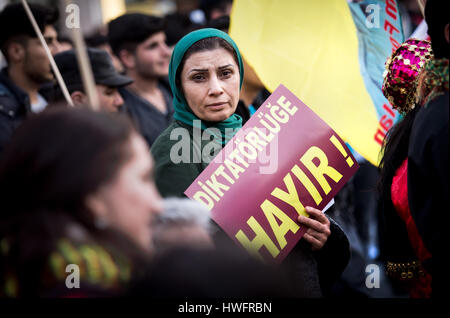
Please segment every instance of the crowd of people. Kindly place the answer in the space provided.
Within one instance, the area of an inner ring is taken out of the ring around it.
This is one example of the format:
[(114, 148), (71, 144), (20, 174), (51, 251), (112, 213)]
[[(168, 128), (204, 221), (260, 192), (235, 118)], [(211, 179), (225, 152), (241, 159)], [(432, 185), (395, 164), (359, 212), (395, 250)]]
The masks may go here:
[[(266, 264), (252, 257), (236, 245), (212, 219), (204, 206), (185, 197), (184, 192), (209, 164), (209, 160), (190, 160), (194, 158), (214, 157), (257, 110), (270, 94), (228, 33), (232, 0), (202, 1), (206, 20), (201, 23), (194, 21), (190, 15), (172, 14), (162, 18), (141, 13), (127, 13), (112, 20), (98, 33), (86, 38), (88, 59), (92, 69), (100, 111), (91, 110), (74, 47), (70, 39), (59, 37), (55, 25), (59, 15), (54, 9), (31, 3), (30, 8), (54, 58), (74, 105), (70, 107), (52, 71), (49, 59), (22, 5), (9, 3), (0, 13), (0, 48), (7, 64), (0, 72), (0, 191), (2, 198), (0, 217), (0, 297), (118, 297), (149, 296), (157, 298), (195, 296), (200, 297), (257, 296), (316, 298), (323, 297), (364, 296), (365, 264), (370, 261), (366, 251), (368, 223), (379, 223), (380, 248), (378, 257), (385, 267), (389, 284), (402, 295), (425, 298), (443, 296), (444, 252), (438, 245), (444, 241), (445, 211), (448, 195), (449, 24), (441, 0), (426, 0), (424, 15), (428, 28), (429, 40), (408, 39), (386, 61), (383, 92), (391, 104), (404, 118), (389, 131), (384, 142), (379, 169), (363, 163), (359, 172), (335, 198), (336, 202), (326, 214), (312, 207), (305, 207), (309, 217), (299, 216), (296, 223), (307, 228), (304, 236), (280, 265)], [(186, 161), (174, 162), (172, 152), (178, 141), (172, 137), (180, 127), (191, 136)], [(215, 131), (212, 141), (195, 138), (195, 128)], [(68, 268), (75, 263), (80, 279), (68, 280)], [(374, 192), (377, 180), (379, 193)]]

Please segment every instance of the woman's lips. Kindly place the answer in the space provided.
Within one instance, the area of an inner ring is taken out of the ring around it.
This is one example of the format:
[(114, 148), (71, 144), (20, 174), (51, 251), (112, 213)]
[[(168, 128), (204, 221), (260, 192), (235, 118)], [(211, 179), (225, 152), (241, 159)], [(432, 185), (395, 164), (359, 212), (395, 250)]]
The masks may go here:
[(228, 103), (224, 102), (217, 102), (219, 103), (214, 103), (206, 105), (207, 108), (221, 108), (223, 107)]

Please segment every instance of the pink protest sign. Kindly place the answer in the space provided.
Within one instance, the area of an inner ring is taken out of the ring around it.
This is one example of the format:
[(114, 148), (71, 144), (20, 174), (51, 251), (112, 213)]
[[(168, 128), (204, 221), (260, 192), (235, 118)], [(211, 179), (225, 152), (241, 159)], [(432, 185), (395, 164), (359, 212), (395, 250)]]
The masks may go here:
[(246, 249), (250, 253), (267, 261), (279, 263), (286, 257), (305, 232), (305, 228), (296, 221), (299, 214), (306, 215), (304, 207), (311, 206), (322, 210), (356, 171), (358, 164), (339, 136), (308, 107), (284, 86), (280, 85), (270, 96), (245, 125), (222, 150), (185, 192), (187, 196), (210, 207), (212, 219), (240, 246)]

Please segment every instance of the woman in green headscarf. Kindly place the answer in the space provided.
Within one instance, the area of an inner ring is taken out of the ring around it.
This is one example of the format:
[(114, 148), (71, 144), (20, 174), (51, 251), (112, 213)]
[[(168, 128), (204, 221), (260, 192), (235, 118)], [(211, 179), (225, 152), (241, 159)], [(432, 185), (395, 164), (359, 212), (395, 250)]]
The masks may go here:
[[(183, 197), (186, 190), (214, 157), (242, 126), (242, 120), (235, 112), (238, 102), (244, 74), (243, 63), (237, 46), (227, 34), (216, 29), (201, 29), (190, 33), (181, 39), (174, 48), (169, 68), (169, 79), (174, 98), (174, 122), (156, 140), (151, 149), (155, 162), (155, 182), (163, 197), (174, 196)], [(349, 259), (348, 241), (344, 233), (334, 221), (330, 220), (321, 211), (306, 206), (309, 217), (299, 216), (298, 221), (308, 228), (304, 236), (284, 262), (288, 266), (292, 266), (296, 281), (306, 289), (299, 293), (308, 297), (321, 296), (324, 285), (331, 285), (343, 271)], [(224, 231), (217, 231), (214, 237), (216, 244), (222, 241)]]
[(216, 29), (207, 28), (198, 30), (190, 33), (179, 41), (173, 52), (169, 68), (169, 79), (174, 98), (174, 121), (159, 137), (153, 145), (151, 150), (156, 162), (155, 169), (155, 177), (157, 186), (162, 196), (184, 196), (184, 192), (204, 169), (212, 159), (242, 126), (242, 118), (234, 113), (239, 99), (239, 95), (243, 80), (243, 63), (238, 48), (232, 39), (225, 33)]

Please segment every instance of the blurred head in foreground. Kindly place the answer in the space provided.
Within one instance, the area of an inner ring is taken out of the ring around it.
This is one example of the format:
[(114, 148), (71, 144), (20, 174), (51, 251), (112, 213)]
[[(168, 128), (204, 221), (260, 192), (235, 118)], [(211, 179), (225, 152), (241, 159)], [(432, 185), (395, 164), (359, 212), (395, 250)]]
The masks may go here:
[[(64, 280), (67, 275), (63, 264), (75, 264), (80, 267), (80, 275), (92, 283), (117, 281), (127, 277), (117, 264), (124, 264), (127, 254), (148, 254), (152, 249), (151, 221), (161, 209), (161, 201), (152, 178), (153, 162), (146, 144), (127, 119), (107, 113), (95, 112), (84, 109), (54, 109), (32, 117), (20, 126), (0, 158), (0, 190), (4, 199), (0, 216), (1, 265), (0, 274), (13, 270), (14, 281), (29, 294), (40, 294), (40, 290), (52, 285), (51, 281), (60, 279)], [(124, 255), (116, 259), (114, 255)]]

